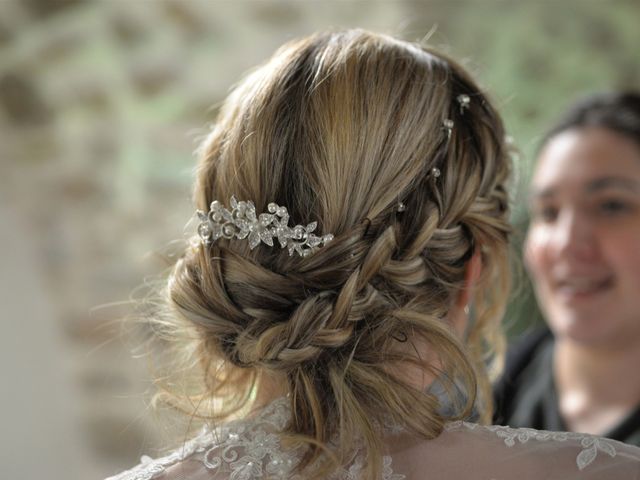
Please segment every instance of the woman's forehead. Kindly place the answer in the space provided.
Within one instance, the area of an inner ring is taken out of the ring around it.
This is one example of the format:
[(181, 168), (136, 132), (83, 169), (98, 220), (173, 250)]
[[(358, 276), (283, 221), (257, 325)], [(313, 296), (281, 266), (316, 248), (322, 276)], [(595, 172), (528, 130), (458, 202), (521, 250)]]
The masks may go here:
[(536, 164), (532, 185), (532, 195), (546, 195), (557, 189), (575, 187), (589, 193), (606, 188), (618, 188), (634, 190), (640, 179), (640, 150), (633, 141), (620, 134), (601, 128), (590, 128), (586, 129), (575, 129), (562, 132), (549, 140), (542, 150)]

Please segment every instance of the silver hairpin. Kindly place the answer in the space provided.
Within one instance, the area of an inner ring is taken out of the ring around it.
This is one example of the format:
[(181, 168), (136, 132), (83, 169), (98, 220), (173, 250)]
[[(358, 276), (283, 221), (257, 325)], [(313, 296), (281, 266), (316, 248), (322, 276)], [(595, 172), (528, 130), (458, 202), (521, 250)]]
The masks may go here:
[(461, 94), (456, 97), (456, 99), (460, 106), (460, 115), (464, 114), (464, 110), (469, 108), (471, 98), (466, 94)]
[(209, 212), (197, 210), (197, 215), (200, 221), (197, 231), (203, 243), (208, 246), (220, 238), (230, 239), (234, 238), (242, 240), (248, 238), (249, 245), (252, 250), (262, 242), (269, 246), (274, 246), (274, 238), (278, 238), (281, 248), (287, 247), (290, 257), (294, 252), (303, 257), (310, 255), (319, 247), (323, 246), (335, 238), (331, 233), (319, 236), (312, 233), (317, 226), (317, 222), (313, 222), (305, 226), (299, 225), (288, 227), (289, 217), (287, 209), (274, 203), (268, 203), (268, 213), (256, 214), (255, 206), (252, 201), (237, 201), (233, 195), (230, 202), (231, 210), (226, 209), (222, 203), (216, 200), (211, 203)]
[(447, 139), (450, 139), (454, 125), (453, 121), (449, 119), (445, 119), (443, 122), (443, 129), (446, 131), (447, 135)]

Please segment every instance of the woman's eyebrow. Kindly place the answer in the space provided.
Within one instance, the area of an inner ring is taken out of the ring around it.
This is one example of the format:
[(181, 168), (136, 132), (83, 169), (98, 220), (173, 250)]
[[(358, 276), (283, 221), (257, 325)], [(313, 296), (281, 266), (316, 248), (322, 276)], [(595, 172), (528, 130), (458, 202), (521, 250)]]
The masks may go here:
[[(640, 181), (630, 178), (619, 176), (607, 176), (594, 179), (588, 182), (584, 188), (587, 193), (593, 193), (610, 188), (619, 188), (634, 193), (640, 193)], [(528, 197), (528, 201), (540, 201), (554, 197), (561, 188), (557, 186), (547, 186), (549, 187), (537, 188), (533, 187), (529, 193)]]
[(540, 188), (532, 187), (527, 197), (528, 202), (536, 201), (540, 201), (554, 196), (557, 190), (557, 187), (548, 187)]
[(588, 193), (592, 193), (609, 188), (620, 188), (635, 193), (640, 193), (640, 182), (630, 178), (618, 176), (608, 176), (595, 179), (587, 183), (585, 189)]

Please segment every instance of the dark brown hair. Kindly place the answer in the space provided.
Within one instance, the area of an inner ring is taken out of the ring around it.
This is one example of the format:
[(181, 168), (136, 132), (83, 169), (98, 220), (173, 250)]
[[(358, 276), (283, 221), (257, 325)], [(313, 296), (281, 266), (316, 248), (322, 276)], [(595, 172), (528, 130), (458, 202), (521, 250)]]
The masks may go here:
[(590, 95), (579, 100), (569, 107), (559, 120), (544, 137), (541, 147), (553, 137), (566, 130), (580, 128), (597, 127), (606, 129), (625, 136), (640, 145), (640, 93), (632, 91), (624, 92), (603, 92)]

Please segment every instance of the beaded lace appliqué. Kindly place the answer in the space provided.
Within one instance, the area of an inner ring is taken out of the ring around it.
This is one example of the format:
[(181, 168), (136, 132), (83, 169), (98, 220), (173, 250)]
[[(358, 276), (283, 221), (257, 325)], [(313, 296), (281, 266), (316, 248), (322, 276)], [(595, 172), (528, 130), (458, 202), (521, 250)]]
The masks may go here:
[(606, 439), (584, 434), (569, 432), (554, 432), (530, 429), (528, 428), (512, 428), (504, 426), (482, 426), (471, 423), (458, 421), (448, 424), (446, 430), (456, 430), (461, 428), (465, 428), (471, 430), (482, 428), (492, 432), (504, 440), (504, 444), (508, 447), (512, 447), (518, 443), (522, 444), (526, 443), (530, 440), (539, 441), (555, 441), (562, 442), (570, 440), (579, 441), (582, 450), (578, 454), (576, 458), (576, 464), (579, 470), (582, 470), (589, 466), (595, 459), (600, 451), (612, 457), (616, 457), (616, 450), (613, 442)]
[[(261, 478), (270, 478), (302, 480), (302, 476), (292, 473), (301, 456), (301, 451), (295, 449), (286, 451), (281, 448), (279, 436), (275, 432), (283, 430), (291, 417), (287, 400), (283, 398), (276, 401), (267, 407), (256, 417), (249, 421), (232, 423), (213, 432), (206, 431), (168, 456), (154, 460), (144, 457), (140, 466), (107, 480), (150, 480), (158, 477), (171, 466), (190, 457), (199, 458), (210, 473), (212, 478), (227, 478), (231, 480), (249, 480)], [(364, 460), (362, 454), (357, 454), (349, 467), (338, 470), (331, 476), (331, 480), (361, 480), (364, 467)], [(382, 480), (405, 480), (405, 475), (393, 473), (391, 456), (384, 456), (383, 461), (383, 469)]]

